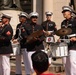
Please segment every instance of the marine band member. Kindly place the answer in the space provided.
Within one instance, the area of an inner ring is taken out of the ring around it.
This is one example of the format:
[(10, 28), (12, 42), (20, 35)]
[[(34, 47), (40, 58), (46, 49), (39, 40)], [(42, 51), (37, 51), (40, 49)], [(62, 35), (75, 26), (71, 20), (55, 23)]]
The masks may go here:
[[(72, 33), (70, 34), (70, 44), (69, 42), (68, 47), (69, 51), (68, 49), (69, 53), (69, 56), (68, 57), (64, 57), (63, 60), (64, 65), (65, 69), (66, 75), (76, 75), (76, 72), (74, 71), (76, 68), (76, 63), (75, 65), (76, 61), (74, 60), (76, 60), (75, 56), (76, 58), (76, 36), (71, 36), (71, 35), (76, 34), (76, 19), (72, 17), (72, 13), (73, 13), (71, 8), (68, 6), (64, 6), (63, 5), (62, 10), (63, 18), (64, 16), (65, 20), (63, 20), (61, 24), (61, 28), (71, 28), (72, 29)], [(65, 40), (67, 37), (66, 35)]]
[(11, 41), (13, 34), (13, 30), (10, 24), (11, 16), (10, 14), (3, 13), (2, 18), (2, 27), (0, 27), (0, 75), (10, 75), (10, 71), (11, 73), (10, 68), (10, 54), (13, 53), (11, 42)]

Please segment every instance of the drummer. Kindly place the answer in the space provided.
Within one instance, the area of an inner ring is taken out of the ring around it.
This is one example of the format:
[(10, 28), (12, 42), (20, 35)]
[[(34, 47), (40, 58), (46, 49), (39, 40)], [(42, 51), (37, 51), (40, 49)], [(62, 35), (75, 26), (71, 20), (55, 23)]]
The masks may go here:
[[(35, 51), (40, 50), (44, 50), (43, 42), (44, 36), (42, 35), (39, 37), (37, 37), (33, 38), (34, 42), (32, 40), (33, 43), (28, 42), (27, 47), (28, 55), (31, 66), (31, 72), (34, 72), (32, 65), (31, 56)], [(31, 12), (29, 15), (29, 16), (31, 23), (28, 25), (26, 25), (26, 30), (28, 34), (28, 36), (35, 32), (36, 31), (42, 30), (43, 33), (43, 29), (41, 25), (37, 24), (37, 22), (39, 15), (37, 12)], [(40, 34), (39, 32), (38, 34)], [(31, 37), (32, 37), (32, 36), (31, 35)]]
[[(53, 13), (48, 11), (46, 12), (45, 13), (46, 17), (46, 21), (42, 22), (42, 24), (41, 24), (45, 32), (45, 38), (46, 42), (44, 42), (45, 49), (47, 52), (50, 48), (50, 44), (51, 42), (54, 43), (55, 41), (55, 39), (53, 35), (56, 33), (53, 33), (57, 31), (57, 28), (55, 22), (51, 20)], [(51, 39), (51, 40), (50, 41), (50, 39)], [(54, 60), (55, 60), (55, 59), (54, 58)], [(51, 63), (51, 62), (50, 61), (50, 63)]]
[[(69, 45), (68, 43), (69, 52), (69, 56), (68, 57), (64, 57), (63, 60), (63, 61), (65, 68), (66, 75), (76, 75), (76, 70), (75, 72), (76, 66), (76, 34), (75, 36), (76, 32), (76, 19), (74, 18), (73, 18), (72, 14), (73, 10), (68, 6), (63, 6), (62, 9), (62, 13), (64, 18), (66, 18), (62, 21), (61, 25), (61, 28), (71, 28), (72, 32), (70, 36), (69, 35), (70, 41)], [(66, 38), (65, 39), (68, 37), (66, 36), (65, 35)], [(71, 37), (71, 35), (72, 35), (72, 36)], [(63, 37), (64, 39), (64, 36)]]

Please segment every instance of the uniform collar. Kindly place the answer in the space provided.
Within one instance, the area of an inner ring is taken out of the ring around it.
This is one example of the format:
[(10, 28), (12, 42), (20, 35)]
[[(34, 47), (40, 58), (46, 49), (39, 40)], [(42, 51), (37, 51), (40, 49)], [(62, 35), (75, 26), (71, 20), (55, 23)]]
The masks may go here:
[(70, 19), (65, 19), (68, 21), (72, 20), (72, 18), (68, 18)]
[(50, 22), (52, 20), (46, 20), (46, 22)]

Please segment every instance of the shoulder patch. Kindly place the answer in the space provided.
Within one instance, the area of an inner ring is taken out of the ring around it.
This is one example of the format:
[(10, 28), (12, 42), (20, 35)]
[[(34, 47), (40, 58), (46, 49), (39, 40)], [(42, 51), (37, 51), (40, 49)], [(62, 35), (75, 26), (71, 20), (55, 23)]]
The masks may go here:
[(5, 35), (11, 35), (11, 32), (9, 31), (5, 33), (7, 34)]

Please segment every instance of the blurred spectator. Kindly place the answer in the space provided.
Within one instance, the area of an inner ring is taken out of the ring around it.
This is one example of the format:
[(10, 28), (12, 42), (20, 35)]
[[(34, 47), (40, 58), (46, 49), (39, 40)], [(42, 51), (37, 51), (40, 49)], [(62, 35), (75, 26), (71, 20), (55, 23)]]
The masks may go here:
[[(32, 54), (31, 58), (32, 60), (32, 64), (35, 71), (36, 72), (36, 75), (55, 75), (51, 73), (50, 72), (48, 69), (49, 67), (49, 62), (48, 57), (46, 53), (42, 51), (36, 51), (36, 52)], [(34, 75), (35, 75), (35, 73), (33, 74)], [(59, 74), (58, 73), (58, 75), (59, 75)]]

